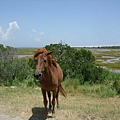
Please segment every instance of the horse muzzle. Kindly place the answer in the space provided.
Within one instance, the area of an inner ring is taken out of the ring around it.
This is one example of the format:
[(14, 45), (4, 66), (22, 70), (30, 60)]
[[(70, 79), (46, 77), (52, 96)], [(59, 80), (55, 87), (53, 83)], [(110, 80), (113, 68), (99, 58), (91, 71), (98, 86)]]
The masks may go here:
[(40, 80), (41, 76), (42, 78), (42, 73), (38, 73), (36, 74), (35, 72), (34, 77), (38, 80)]

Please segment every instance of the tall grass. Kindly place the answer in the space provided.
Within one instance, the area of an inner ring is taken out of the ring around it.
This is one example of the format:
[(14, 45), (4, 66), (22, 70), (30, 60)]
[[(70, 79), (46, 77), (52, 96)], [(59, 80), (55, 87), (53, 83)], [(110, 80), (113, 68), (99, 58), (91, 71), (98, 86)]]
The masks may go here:
[[(101, 97), (113, 97), (117, 95), (118, 93), (119, 95), (120, 89), (119, 91), (120, 85), (120, 81), (119, 84), (118, 83), (117, 85), (118, 81), (115, 77), (115, 75), (117, 74), (113, 73), (114, 75), (110, 78), (110, 76), (108, 75), (110, 79), (110, 80), (106, 80), (104, 83), (100, 84), (92, 84), (86, 83), (81, 85), (80, 82), (80, 80), (78, 79), (68, 79), (70, 78), (65, 79), (63, 83), (62, 83), (67, 92), (75, 94), (73, 93), (82, 93), (86, 95), (90, 95), (92, 96), (97, 95)], [(111, 80), (113, 77), (114, 78), (114, 79), (114, 80)], [(119, 73), (119, 77), (120, 79), (120, 75)]]

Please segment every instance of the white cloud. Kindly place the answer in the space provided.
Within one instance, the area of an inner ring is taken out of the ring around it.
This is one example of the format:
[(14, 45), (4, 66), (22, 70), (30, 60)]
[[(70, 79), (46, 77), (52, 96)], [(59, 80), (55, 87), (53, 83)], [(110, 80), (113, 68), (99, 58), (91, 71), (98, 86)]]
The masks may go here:
[(41, 39), (37, 37), (37, 38), (34, 39), (37, 41), (41, 41)]
[(36, 33), (36, 30), (34, 29), (32, 29), (32, 32)]
[(41, 38), (44, 33), (45, 32), (39, 32), (35, 29), (33, 27), (32, 32), (34, 33), (30, 35), (35, 38), (33, 39), (36, 41), (41, 41)]
[(9, 27), (7, 28), (6, 32), (3, 32), (1, 25), (0, 28), (0, 35), (2, 39), (3, 40), (7, 40), (15, 38), (14, 37), (14, 33), (15, 31), (20, 29), (20, 28), (16, 21), (9, 23)]
[(41, 35), (42, 35), (45, 33), (43, 32), (38, 33)]

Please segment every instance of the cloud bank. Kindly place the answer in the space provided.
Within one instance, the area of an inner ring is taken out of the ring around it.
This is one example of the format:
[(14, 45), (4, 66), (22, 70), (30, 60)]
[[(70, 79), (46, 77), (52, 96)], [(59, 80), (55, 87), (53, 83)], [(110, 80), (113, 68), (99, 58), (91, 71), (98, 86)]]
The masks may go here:
[(16, 21), (12, 22), (11, 23), (10, 21), (9, 26), (6, 31), (5, 33), (0, 25), (0, 38), (3, 40), (7, 40), (15, 38), (14, 37), (14, 33), (15, 31), (20, 29), (20, 28), (17, 22)]

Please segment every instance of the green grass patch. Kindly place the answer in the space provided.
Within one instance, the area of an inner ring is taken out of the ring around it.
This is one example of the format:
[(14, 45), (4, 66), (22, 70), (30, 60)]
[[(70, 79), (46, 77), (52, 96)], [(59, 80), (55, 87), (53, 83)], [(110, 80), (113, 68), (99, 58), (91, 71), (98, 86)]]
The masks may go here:
[(37, 48), (17, 48), (17, 54), (20, 55), (33, 54), (34, 54), (34, 50), (39, 49)]
[(113, 63), (109, 63), (105, 64), (107, 63), (102, 63), (99, 65), (104, 66), (105, 66), (110, 69), (120, 69), (120, 61)]
[(108, 51), (107, 52), (107, 48), (106, 51), (98, 53), (95, 53), (93, 52), (96, 57), (98, 58), (104, 56), (110, 56), (119, 57), (120, 55), (120, 50), (117, 50), (117, 51), (113, 49), (112, 49)]

